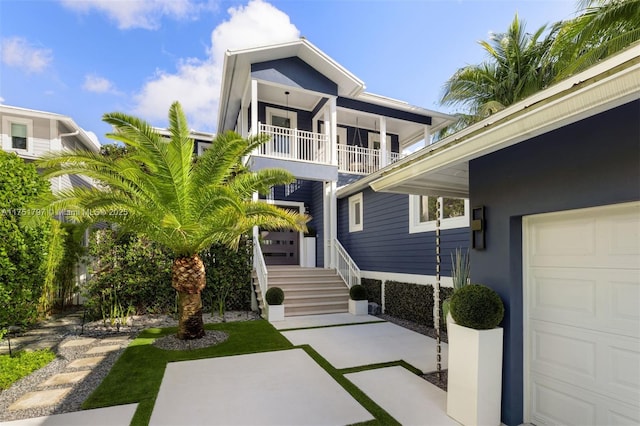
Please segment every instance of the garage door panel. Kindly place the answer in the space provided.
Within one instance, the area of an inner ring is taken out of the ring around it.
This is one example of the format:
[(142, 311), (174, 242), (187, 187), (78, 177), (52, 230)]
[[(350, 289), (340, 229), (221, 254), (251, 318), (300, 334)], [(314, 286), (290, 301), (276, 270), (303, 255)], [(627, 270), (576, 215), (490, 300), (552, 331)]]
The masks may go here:
[(611, 425), (640, 425), (640, 202), (533, 216), (524, 219), (524, 282), (526, 338), (525, 348), (527, 421), (538, 424)]
[(602, 336), (602, 333), (536, 320), (531, 320), (531, 331), (530, 370), (535, 381), (540, 376), (554, 377), (559, 381), (600, 392), (630, 404), (640, 404), (640, 348), (636, 339), (615, 335)]
[(550, 377), (541, 377), (534, 384), (531, 395), (533, 414), (530, 422), (539, 425), (569, 425), (582, 426), (587, 425), (628, 426), (640, 424), (640, 414), (637, 407), (580, 387), (558, 381)]
[(529, 269), (529, 281), (531, 285), (528, 286), (529, 314), (530, 318), (543, 318), (547, 321), (587, 328), (604, 332), (620, 334), (627, 336), (640, 336), (640, 285), (637, 271), (625, 270), (607, 270), (583, 268), (546, 268), (538, 267)]

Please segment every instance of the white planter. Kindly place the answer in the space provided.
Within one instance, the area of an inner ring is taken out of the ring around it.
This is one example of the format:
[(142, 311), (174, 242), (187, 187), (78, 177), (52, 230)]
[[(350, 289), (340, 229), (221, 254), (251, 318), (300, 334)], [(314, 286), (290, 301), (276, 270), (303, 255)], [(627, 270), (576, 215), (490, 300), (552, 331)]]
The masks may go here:
[(349, 299), (349, 312), (353, 315), (368, 315), (368, 300), (360, 300), (356, 301), (351, 299)]
[(267, 305), (268, 321), (270, 322), (283, 321), (284, 319), (284, 304), (280, 304), (282, 305)]
[(461, 326), (452, 321), (448, 323), (448, 370), (447, 415), (466, 426), (477, 425), (488, 425), (493, 426), (500, 425), (503, 343), (503, 329), (499, 327), (491, 330), (476, 330)]
[(303, 257), (301, 266), (306, 267), (316, 267), (316, 237), (303, 237)]

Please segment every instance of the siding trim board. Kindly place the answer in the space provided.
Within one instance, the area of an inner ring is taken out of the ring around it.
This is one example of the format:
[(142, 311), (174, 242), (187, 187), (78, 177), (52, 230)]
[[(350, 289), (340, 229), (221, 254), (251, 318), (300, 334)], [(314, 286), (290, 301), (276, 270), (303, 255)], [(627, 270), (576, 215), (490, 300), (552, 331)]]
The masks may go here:
[(421, 124), (428, 125), (432, 125), (432, 118), (428, 116), (400, 110), (353, 99), (342, 97), (337, 97), (337, 106), (344, 108), (388, 117)]

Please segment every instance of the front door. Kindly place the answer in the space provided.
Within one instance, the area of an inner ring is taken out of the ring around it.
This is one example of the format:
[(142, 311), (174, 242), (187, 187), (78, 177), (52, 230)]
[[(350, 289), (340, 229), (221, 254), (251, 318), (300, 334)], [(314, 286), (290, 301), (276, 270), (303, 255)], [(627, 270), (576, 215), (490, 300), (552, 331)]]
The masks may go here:
[(299, 231), (289, 230), (267, 231), (261, 230), (261, 247), (266, 265), (299, 265)]

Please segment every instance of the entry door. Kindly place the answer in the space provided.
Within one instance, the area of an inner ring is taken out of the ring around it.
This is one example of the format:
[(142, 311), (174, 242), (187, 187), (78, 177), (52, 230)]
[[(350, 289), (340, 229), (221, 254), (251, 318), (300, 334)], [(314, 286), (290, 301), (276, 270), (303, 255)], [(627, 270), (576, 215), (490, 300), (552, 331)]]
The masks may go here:
[(524, 236), (525, 376), (525, 421), (538, 425), (605, 425), (640, 424), (640, 202), (533, 216), (523, 220)]
[(292, 230), (280, 230), (278, 231), (261, 231), (261, 238), (262, 236), (261, 247), (266, 265), (299, 265), (299, 232)]

